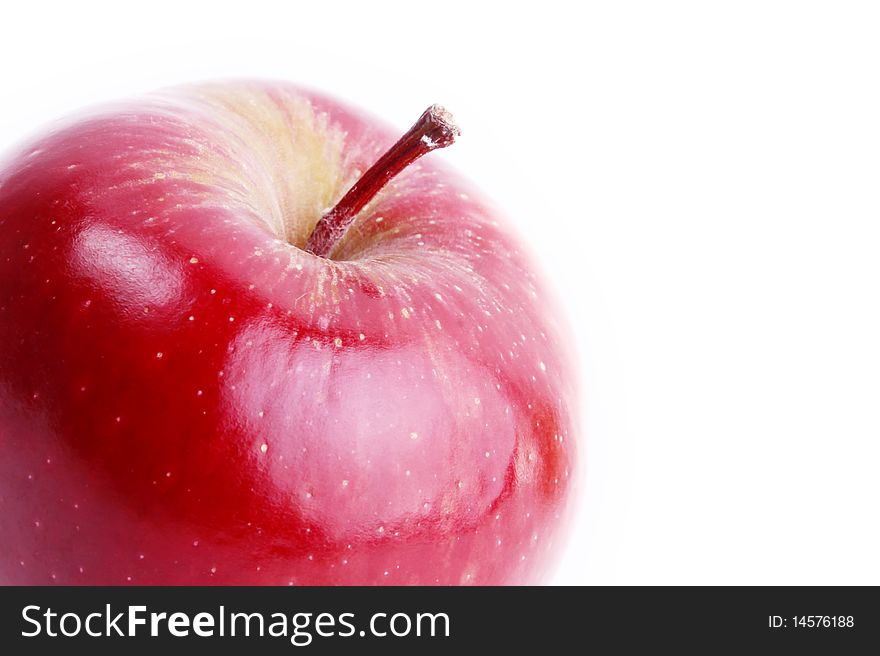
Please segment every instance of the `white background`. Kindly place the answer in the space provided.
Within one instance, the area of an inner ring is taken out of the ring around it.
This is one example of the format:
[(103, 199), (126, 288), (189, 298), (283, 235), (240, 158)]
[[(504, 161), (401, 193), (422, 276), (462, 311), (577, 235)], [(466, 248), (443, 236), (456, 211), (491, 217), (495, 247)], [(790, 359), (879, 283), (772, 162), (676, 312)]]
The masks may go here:
[(177, 82), (222, 76), (278, 77), (303, 82), (362, 105), (404, 130), (428, 103), (440, 101), (454, 111), (465, 132), (459, 144), (441, 154), (475, 180), (502, 205), (542, 259), (579, 335), (584, 385), (586, 474), (575, 532), (554, 581), (563, 584), (841, 584), (880, 583), (880, 303), (880, 37), (880, 15), (870, 2), (538, 2), (277, 2), (151, 2), (6, 3), (0, 25), (0, 148), (6, 149), (54, 117), (89, 104)]

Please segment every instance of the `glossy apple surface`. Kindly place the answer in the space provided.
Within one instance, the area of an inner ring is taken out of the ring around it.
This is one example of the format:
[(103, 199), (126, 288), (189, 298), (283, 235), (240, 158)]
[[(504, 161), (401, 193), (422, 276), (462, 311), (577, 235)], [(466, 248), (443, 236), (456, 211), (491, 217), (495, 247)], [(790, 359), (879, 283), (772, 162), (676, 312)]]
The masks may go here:
[(281, 83), (235, 82), (185, 87), (114, 105), (65, 123), (12, 156), (0, 172), (0, 584), (506, 584), (538, 582), (556, 552), (574, 477), (575, 399), (567, 334), (523, 250), (480, 194), (431, 155), (408, 168), (367, 205), (329, 260), (301, 250), (317, 220), (398, 136), (373, 119), (334, 100)]

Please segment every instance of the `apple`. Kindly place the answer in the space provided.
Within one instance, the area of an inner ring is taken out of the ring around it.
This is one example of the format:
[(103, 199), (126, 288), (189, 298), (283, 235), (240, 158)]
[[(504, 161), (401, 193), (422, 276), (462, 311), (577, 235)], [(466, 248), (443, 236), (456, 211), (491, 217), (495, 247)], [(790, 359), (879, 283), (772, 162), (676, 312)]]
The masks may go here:
[(65, 121), (8, 159), (0, 174), (0, 583), (88, 585), (519, 584), (540, 582), (557, 557), (575, 478), (576, 396), (570, 338), (529, 257), (489, 201), (435, 157), (415, 160), (453, 140), (458, 132), (448, 114), (434, 106), (398, 141), (383, 123), (331, 98), (284, 83), (241, 81), (189, 85), (104, 107)]

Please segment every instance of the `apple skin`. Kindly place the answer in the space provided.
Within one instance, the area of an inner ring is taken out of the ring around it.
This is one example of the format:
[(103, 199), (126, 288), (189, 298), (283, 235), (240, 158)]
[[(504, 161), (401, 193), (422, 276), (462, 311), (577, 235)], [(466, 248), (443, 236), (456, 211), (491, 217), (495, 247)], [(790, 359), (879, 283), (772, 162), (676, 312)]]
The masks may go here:
[(575, 479), (576, 393), (569, 337), (529, 258), (489, 203), (432, 155), (411, 166), (373, 198), (329, 260), (301, 250), (316, 220), (398, 136), (380, 122), (332, 99), (283, 83), (238, 80), (182, 87), (106, 107), (60, 124), (0, 167), (0, 584), (126, 585), (525, 584), (540, 582), (557, 554)]

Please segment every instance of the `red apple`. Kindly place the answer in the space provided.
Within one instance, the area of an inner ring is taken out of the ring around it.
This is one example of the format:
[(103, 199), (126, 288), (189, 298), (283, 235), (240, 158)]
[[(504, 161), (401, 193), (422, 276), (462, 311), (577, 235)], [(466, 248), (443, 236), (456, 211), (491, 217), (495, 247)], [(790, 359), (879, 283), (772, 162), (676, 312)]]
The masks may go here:
[(335, 100), (285, 84), (240, 82), (190, 86), (118, 104), (65, 123), (12, 157), (0, 170), (0, 579), (5, 584), (510, 584), (539, 582), (555, 552), (574, 478), (575, 399), (568, 339), (529, 259), (493, 208), (472, 187), (433, 158), (409, 163), (455, 135), (446, 115), (432, 110), (382, 159), (395, 137), (383, 124)]

